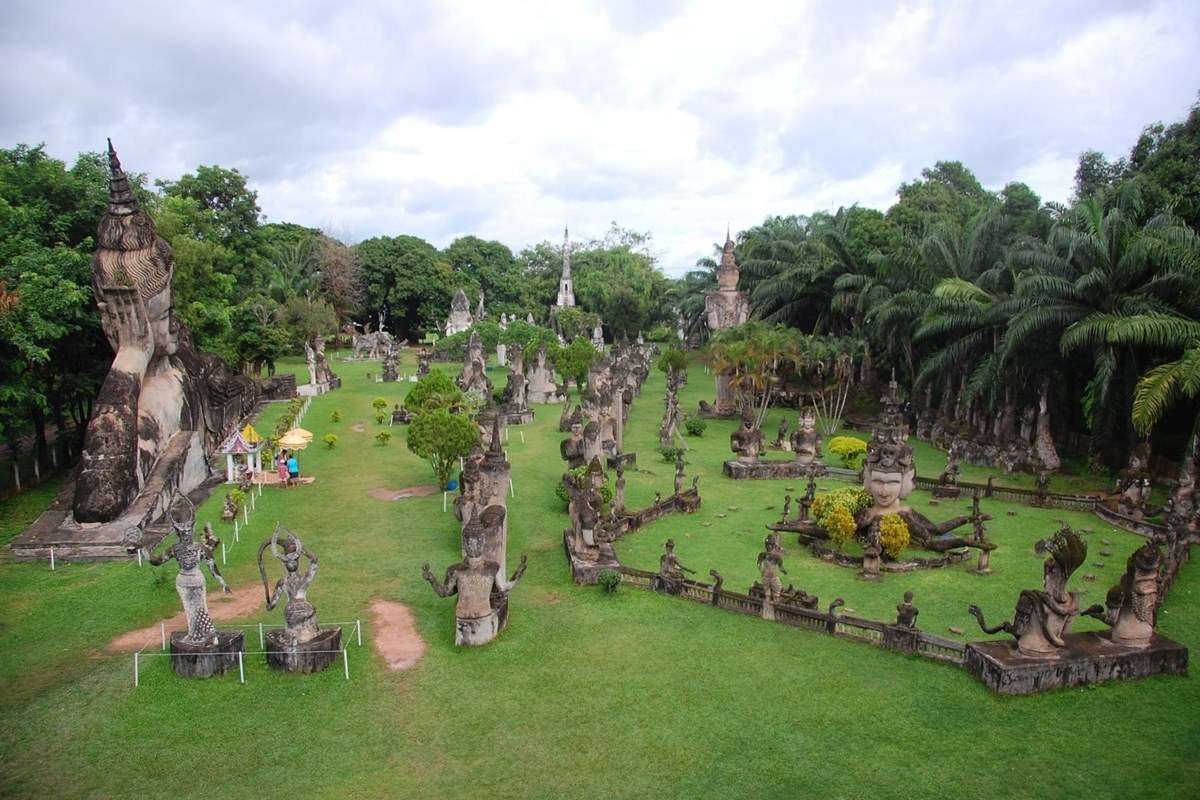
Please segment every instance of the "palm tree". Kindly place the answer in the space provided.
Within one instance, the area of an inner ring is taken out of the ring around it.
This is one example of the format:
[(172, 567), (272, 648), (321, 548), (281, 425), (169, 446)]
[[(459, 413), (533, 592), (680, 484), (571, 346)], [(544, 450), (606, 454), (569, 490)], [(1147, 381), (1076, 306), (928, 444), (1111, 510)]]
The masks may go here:
[(1083, 392), (1083, 406), (1093, 428), (1093, 453), (1106, 452), (1109, 463), (1120, 463), (1115, 451), (1123, 451), (1133, 443), (1134, 428), (1130, 425), (1134, 388), (1148, 349), (1128, 334), (1131, 318), (1158, 317), (1185, 319), (1194, 312), (1200, 293), (1200, 238), (1167, 215), (1158, 215), (1139, 228), (1121, 208), (1106, 209), (1102, 195), (1080, 201), (1068, 219), (1055, 224), (1044, 245), (1023, 249), (1013, 255), (1014, 266), (1026, 270), (1018, 277), (1014, 297), (1002, 304), (1002, 313), (1013, 314), (1000, 352), (1005, 363), (1023, 346), (1040, 339), (1058, 341), (1063, 358), (1082, 352), (1090, 358), (1090, 378)]
[(791, 216), (769, 218), (766, 222), (745, 232), (740, 250), (742, 257), (743, 287), (749, 291), (751, 307), (756, 318), (769, 322), (782, 323), (808, 331), (821, 331), (830, 328), (830, 304), (837, 267), (812, 232), (809, 218)]

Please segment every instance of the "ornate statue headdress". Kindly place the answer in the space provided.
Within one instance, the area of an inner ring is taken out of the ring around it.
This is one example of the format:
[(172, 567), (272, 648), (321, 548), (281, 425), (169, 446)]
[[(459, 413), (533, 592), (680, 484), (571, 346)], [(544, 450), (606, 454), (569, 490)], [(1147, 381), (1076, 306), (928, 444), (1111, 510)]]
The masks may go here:
[(1087, 544), (1068, 525), (1064, 525), (1053, 537), (1039, 541), (1035, 547), (1035, 552), (1049, 554), (1050, 558), (1058, 564), (1065, 576), (1069, 577), (1080, 566), (1085, 562), (1087, 555)]
[(879, 423), (873, 428), (871, 439), (868, 445), (866, 463), (869, 469), (891, 470), (905, 472), (915, 469), (913, 451), (907, 440), (908, 432), (902, 411), (902, 404), (898, 395), (898, 387), (893, 369), (892, 377), (881, 398), (883, 409)]
[(181, 494), (171, 505), (168, 510), (168, 516), (173, 530), (177, 533), (194, 534), (196, 511), (195, 506), (187, 496)]

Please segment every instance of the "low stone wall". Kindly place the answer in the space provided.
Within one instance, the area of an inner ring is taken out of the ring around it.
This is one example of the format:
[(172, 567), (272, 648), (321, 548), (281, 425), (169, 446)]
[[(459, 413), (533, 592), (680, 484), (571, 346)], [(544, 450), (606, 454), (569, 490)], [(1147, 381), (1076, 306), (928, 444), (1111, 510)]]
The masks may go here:
[[(908, 653), (957, 666), (964, 666), (966, 645), (912, 628), (904, 628), (886, 623), (838, 613), (835, 605), (825, 612), (777, 602), (774, 606), (775, 622), (881, 647), (897, 652)], [(763, 605), (761, 598), (717, 588), (713, 585), (685, 579), (678, 583), (675, 591), (664, 592), (689, 600), (750, 616), (761, 617)], [(657, 573), (621, 566), (622, 583), (642, 589), (654, 590), (659, 581)]]

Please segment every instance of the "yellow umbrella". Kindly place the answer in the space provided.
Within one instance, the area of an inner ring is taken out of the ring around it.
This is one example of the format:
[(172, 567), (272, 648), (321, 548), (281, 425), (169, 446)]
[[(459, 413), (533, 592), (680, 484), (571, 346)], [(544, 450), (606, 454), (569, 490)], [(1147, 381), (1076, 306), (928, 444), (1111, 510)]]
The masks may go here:
[(294, 429), (284, 434), (278, 441), (278, 446), (285, 449), (294, 450), (304, 449), (311, 442), (311, 434), (307, 437), (303, 436), (298, 429)]
[(263, 440), (261, 436), (254, 428), (251, 424), (247, 424), (242, 430), (241, 434), (243, 439), (249, 444), (253, 445), (262, 442)]
[(287, 432), (285, 435), (294, 435), (304, 439), (305, 440), (310, 442), (313, 438), (313, 433), (299, 427), (295, 427)]

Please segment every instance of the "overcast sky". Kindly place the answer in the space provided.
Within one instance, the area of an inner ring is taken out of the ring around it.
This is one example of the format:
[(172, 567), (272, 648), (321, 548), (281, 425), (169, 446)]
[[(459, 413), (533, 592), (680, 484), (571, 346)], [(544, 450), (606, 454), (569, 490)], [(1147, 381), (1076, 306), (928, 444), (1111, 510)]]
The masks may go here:
[(1005, 3), (699, 2), (509, 3), (223, 2), (185, 3), (7, 2), (0, 8), (0, 146), (45, 142), (52, 154), (70, 162), (79, 150), (99, 150), (111, 134), (127, 168), (170, 179), (205, 163), (237, 168), (249, 176), (268, 219), (318, 226), (351, 241), (378, 235), (415, 234), (441, 247), (463, 233), (498, 239), (514, 249), (560, 234), (565, 219), (580, 238), (601, 235), (611, 221), (652, 234), (664, 270), (679, 275), (723, 237), (726, 222), (743, 229), (771, 214), (806, 213), (855, 203), (885, 209), (899, 184), (939, 159), (962, 160), (991, 189), (1022, 179), (1048, 200), (1067, 200), (1078, 153), (1089, 148), (1124, 156), (1146, 123), (1182, 119), (1200, 88), (1200, 2), (1021, 2)]

